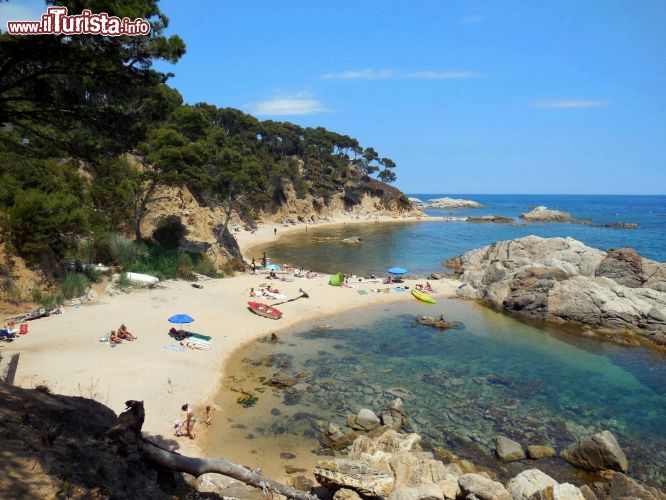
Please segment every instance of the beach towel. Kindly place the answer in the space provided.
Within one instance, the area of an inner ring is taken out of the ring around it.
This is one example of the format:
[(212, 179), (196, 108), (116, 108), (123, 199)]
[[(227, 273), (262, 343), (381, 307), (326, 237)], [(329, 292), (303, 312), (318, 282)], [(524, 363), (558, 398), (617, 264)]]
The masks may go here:
[(210, 346), (210, 340), (206, 340), (197, 338), (193, 338), (192, 337), (185, 339), (185, 342), (195, 344), (206, 345)]
[(210, 341), (212, 338), (211, 336), (195, 333), (191, 333), (191, 337), (206, 341)]
[(369, 293), (365, 290), (359, 290), (357, 291), (359, 295), (366, 295)]
[(164, 345), (165, 350), (166, 349), (179, 352), (184, 352), (185, 350), (185, 348), (183, 346), (175, 344), (168, 344)]
[(397, 292), (401, 292), (399, 293), (405, 292), (405, 289), (401, 287), (395, 287), (392, 289), (396, 291)]

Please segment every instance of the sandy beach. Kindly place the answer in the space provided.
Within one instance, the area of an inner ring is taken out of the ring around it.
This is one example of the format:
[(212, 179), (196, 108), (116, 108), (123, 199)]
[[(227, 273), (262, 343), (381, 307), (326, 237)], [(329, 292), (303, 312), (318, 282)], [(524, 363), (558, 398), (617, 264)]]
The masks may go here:
[[(202, 282), (203, 289), (194, 288), (186, 281), (168, 281), (151, 290), (136, 290), (126, 294), (99, 297), (98, 303), (65, 308), (65, 313), (31, 322), (28, 334), (3, 347), (3, 356), (21, 353), (15, 383), (28, 388), (45, 383), (53, 392), (93, 398), (107, 405), (118, 413), (124, 410), (124, 401), (131, 399), (143, 400), (146, 408), (145, 433), (173, 440), (175, 419), (182, 419), (181, 405), (187, 402), (197, 407), (197, 417), (219, 389), (223, 377), (225, 361), (233, 351), (245, 343), (304, 321), (313, 320), (342, 311), (373, 304), (415, 300), (409, 293), (371, 293), (360, 295), (356, 291), (377, 288), (381, 283), (364, 282), (355, 284), (355, 289), (328, 286), (328, 276), (284, 282), (267, 279), (266, 275), (243, 275)], [(248, 311), (249, 289), (259, 287), (263, 283), (270, 283), (291, 299), (299, 295), (299, 288), (303, 288), (311, 296), (278, 306), (285, 316), (276, 322), (260, 317)], [(167, 333), (170, 327), (167, 318), (177, 313), (187, 313), (196, 320), (187, 329), (214, 337), (209, 351), (186, 350), (182, 352), (167, 349), (164, 345), (177, 343)], [(273, 228), (278, 227), (278, 236), (304, 229), (304, 225), (285, 228), (268, 224), (251, 234), (245, 231), (237, 236), (243, 251), (274, 238)], [(112, 347), (98, 339), (117, 327), (123, 322), (139, 340)], [(178, 447), (181, 453), (200, 455), (200, 434), (195, 441), (178, 437)], [(437, 284), (439, 298), (452, 295), (458, 284), (455, 280), (439, 280)], [(334, 220), (330, 224), (364, 222), (368, 220)], [(402, 221), (415, 219), (388, 219), (388, 221)], [(415, 281), (406, 280), (406, 285), (413, 286)]]

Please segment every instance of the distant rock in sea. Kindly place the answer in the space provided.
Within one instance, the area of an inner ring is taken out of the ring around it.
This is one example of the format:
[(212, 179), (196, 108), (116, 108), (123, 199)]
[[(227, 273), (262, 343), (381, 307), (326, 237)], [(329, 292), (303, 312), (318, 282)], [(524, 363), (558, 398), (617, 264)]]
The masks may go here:
[(520, 218), (530, 222), (558, 222), (581, 223), (582, 221), (573, 217), (570, 213), (556, 210), (551, 210), (544, 206), (537, 206), (527, 213), (520, 215)]
[(500, 241), (446, 261), (460, 276), (463, 283), (457, 293), (464, 298), (477, 298), (496, 309), (533, 319), (565, 323), (573, 323), (601, 330), (601, 334), (618, 343), (629, 345), (636, 343), (635, 333), (658, 345), (666, 346), (666, 265), (642, 257), (631, 249), (616, 249), (607, 253), (587, 246), (571, 238), (545, 238), (530, 236), (507, 241)]
[(451, 209), (472, 208), (484, 208), (485, 206), (477, 202), (472, 200), (458, 199), (447, 197), (439, 198), (429, 199), (426, 204), (423, 208)]
[(514, 219), (510, 217), (499, 216), (489, 215), (484, 215), (480, 217), (468, 217), (466, 222), (479, 223), (500, 223), (511, 224), (516, 223)]

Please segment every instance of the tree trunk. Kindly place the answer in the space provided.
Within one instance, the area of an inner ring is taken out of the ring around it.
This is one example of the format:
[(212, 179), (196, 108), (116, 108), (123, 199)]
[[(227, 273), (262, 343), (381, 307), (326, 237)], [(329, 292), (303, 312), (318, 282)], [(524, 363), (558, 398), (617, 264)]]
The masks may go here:
[(143, 401), (130, 400), (125, 403), (127, 407), (126, 411), (120, 414), (116, 422), (107, 432), (107, 438), (118, 447), (118, 452), (134, 460), (147, 459), (168, 470), (187, 473), (197, 477), (207, 473), (218, 473), (263, 490), (266, 495), (271, 490), (289, 498), (299, 500), (317, 500), (316, 496), (307, 493), (282, 484), (243, 467), (223, 459), (213, 459), (189, 457), (165, 450), (143, 438), (141, 431), (145, 418), (145, 413)]
[(223, 459), (212, 459), (188, 457), (166, 451), (146, 441), (143, 446), (143, 455), (159, 465), (170, 470), (184, 472), (197, 477), (207, 473), (219, 473), (260, 489), (266, 492), (271, 490), (289, 498), (299, 500), (314, 500), (318, 497), (287, 486), (258, 474), (238, 465)]
[(155, 182), (151, 181), (143, 196), (141, 194), (141, 190), (140, 186), (135, 203), (134, 224), (135, 240), (138, 244), (142, 241), (141, 224), (146, 212), (146, 208), (155, 190), (156, 186)]

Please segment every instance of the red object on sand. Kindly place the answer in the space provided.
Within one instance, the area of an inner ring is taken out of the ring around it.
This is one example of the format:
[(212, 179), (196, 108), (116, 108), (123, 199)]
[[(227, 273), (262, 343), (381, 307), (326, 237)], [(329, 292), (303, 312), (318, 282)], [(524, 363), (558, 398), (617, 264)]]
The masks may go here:
[(28, 324), (26, 323), (22, 323), (24, 324), (20, 324), (20, 327), (19, 334), (23, 335), (28, 333)]
[(280, 319), (282, 316), (282, 312), (275, 308), (266, 304), (250, 301), (248, 304), (249, 308), (255, 313), (263, 317), (271, 319)]

